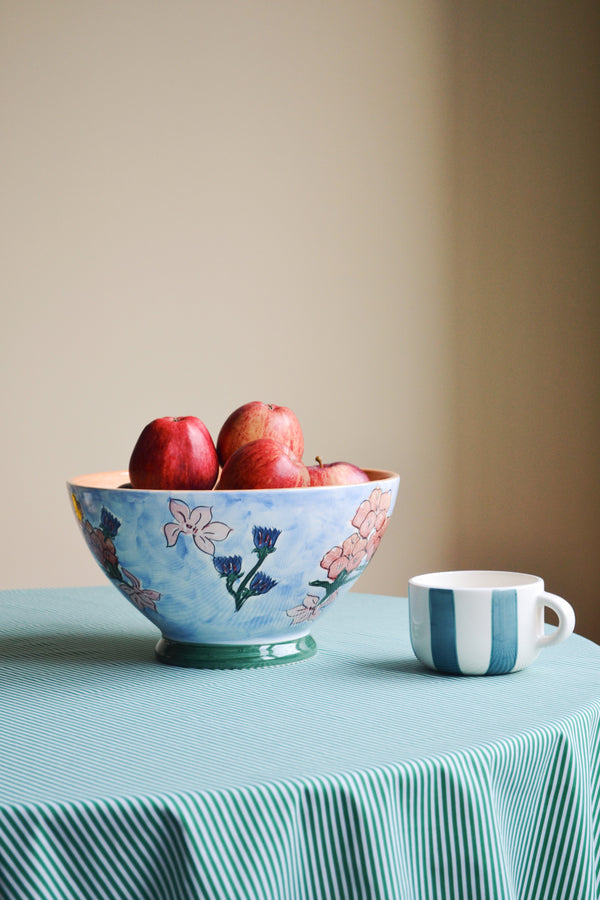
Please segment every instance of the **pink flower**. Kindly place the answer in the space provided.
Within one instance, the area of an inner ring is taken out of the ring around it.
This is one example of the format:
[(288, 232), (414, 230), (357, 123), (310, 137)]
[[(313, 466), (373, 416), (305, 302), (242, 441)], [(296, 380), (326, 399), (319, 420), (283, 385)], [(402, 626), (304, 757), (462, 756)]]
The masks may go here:
[(188, 534), (192, 536), (195, 544), (201, 551), (211, 555), (215, 553), (214, 541), (222, 541), (229, 535), (232, 529), (224, 523), (212, 521), (212, 507), (196, 507), (191, 510), (187, 504), (181, 500), (171, 499), (169, 505), (170, 511), (176, 521), (165, 524), (163, 529), (167, 542), (168, 547), (174, 546), (180, 534)]
[(367, 541), (366, 556), (367, 560), (370, 560), (378, 548), (384, 533), (390, 521), (390, 517), (387, 517), (384, 521), (380, 528), (374, 531)]
[(140, 580), (126, 569), (122, 568), (122, 572), (131, 583), (123, 582), (119, 584), (119, 588), (122, 592), (139, 610), (150, 609), (156, 612), (156, 602), (160, 600), (161, 594), (156, 591), (148, 589), (142, 589)]
[(367, 542), (356, 533), (354, 533), (344, 541), (341, 547), (337, 546), (328, 551), (320, 562), (321, 567), (327, 570), (328, 578), (333, 581), (344, 569), (348, 573), (352, 572), (361, 564), (366, 552)]
[(391, 502), (391, 491), (383, 493), (380, 487), (376, 487), (372, 492), (369, 498), (361, 503), (357, 510), (351, 523), (358, 529), (360, 536), (367, 539), (373, 530), (380, 531), (384, 525)]
[(315, 620), (319, 615), (323, 607), (324, 607), (333, 601), (337, 595), (337, 591), (335, 591), (321, 603), (318, 596), (310, 594), (307, 595), (302, 604), (291, 609), (287, 610), (287, 615), (291, 617), (294, 625)]

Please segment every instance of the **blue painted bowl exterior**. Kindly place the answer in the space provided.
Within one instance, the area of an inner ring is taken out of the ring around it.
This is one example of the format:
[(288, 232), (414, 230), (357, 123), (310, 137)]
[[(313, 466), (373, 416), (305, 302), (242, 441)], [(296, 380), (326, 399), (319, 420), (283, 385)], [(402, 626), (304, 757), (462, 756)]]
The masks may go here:
[(150, 491), (127, 488), (127, 472), (103, 473), (79, 477), (67, 483), (76, 518), (89, 549), (112, 584), (171, 641), (209, 644), (278, 642), (309, 634), (313, 622), (354, 584), (369, 563), (382, 538), (394, 508), (400, 477), (391, 472), (369, 471), (370, 482), (357, 485), (245, 491)]

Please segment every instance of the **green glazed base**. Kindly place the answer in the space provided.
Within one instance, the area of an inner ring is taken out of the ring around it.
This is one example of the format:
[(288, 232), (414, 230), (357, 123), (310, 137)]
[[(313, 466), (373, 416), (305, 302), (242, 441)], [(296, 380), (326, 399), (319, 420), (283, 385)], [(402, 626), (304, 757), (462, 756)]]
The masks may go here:
[(292, 663), (313, 657), (317, 650), (316, 642), (309, 634), (296, 639), (274, 643), (252, 644), (211, 644), (179, 642), (163, 637), (158, 641), (155, 650), (158, 660), (166, 664), (183, 667), (213, 669), (246, 669)]

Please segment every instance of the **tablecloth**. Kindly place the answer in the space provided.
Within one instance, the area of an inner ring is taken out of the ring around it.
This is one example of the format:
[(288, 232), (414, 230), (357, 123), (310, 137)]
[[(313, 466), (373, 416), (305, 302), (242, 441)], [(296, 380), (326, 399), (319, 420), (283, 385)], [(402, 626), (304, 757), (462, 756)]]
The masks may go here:
[(485, 678), (445, 677), (421, 668), (409, 646), (407, 601), (403, 598), (351, 593), (314, 624), (318, 655), (290, 666), (240, 671), (187, 670), (161, 665), (152, 654), (159, 632), (109, 585), (95, 588), (0, 591), (0, 898), (74, 898), (304, 900), (312, 898), (430, 900), (441, 898), (565, 898), (592, 900), (600, 895), (600, 647), (577, 635), (543, 653), (530, 668), (512, 675)]

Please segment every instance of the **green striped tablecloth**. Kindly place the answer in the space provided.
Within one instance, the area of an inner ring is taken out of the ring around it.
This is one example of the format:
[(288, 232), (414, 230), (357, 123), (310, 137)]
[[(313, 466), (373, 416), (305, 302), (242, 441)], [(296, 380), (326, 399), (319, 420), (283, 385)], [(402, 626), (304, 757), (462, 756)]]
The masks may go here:
[(153, 661), (157, 631), (110, 586), (100, 588), (0, 591), (0, 900), (19, 898), (173, 900), (256, 898), (270, 900), (492, 898), (568, 898), (590, 900), (599, 896), (600, 866), (600, 647), (578, 636), (544, 652), (532, 667), (515, 675), (473, 679), (438, 676), (419, 667), (410, 650), (406, 599), (353, 593), (331, 609), (313, 629), (320, 649), (314, 658), (289, 666), (234, 672), (178, 670)]

